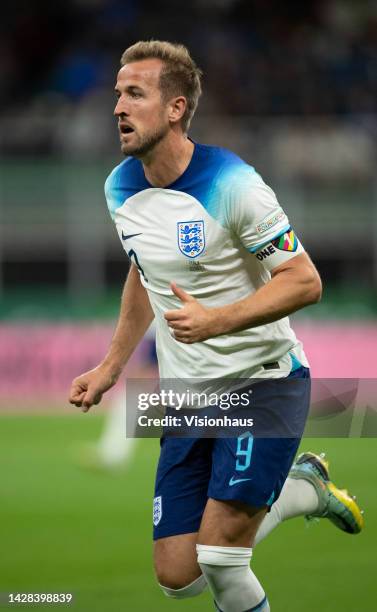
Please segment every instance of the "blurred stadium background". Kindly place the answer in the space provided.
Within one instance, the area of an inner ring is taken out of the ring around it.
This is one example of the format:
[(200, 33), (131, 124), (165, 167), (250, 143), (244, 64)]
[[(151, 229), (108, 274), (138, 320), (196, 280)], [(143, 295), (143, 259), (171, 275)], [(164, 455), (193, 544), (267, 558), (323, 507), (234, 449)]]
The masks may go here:
[[(112, 397), (89, 415), (77, 414), (66, 402), (71, 378), (98, 363), (110, 339), (128, 264), (107, 212), (102, 187), (109, 170), (121, 159), (115, 122), (112, 116), (114, 79), (122, 50), (137, 40), (153, 37), (186, 43), (204, 72), (204, 94), (190, 134), (195, 140), (229, 147), (254, 165), (276, 192), (325, 281), (323, 302), (294, 316), (294, 327), (304, 342), (316, 377), (377, 377), (377, 184), (376, 177), (377, 95), (377, 10), (375, 1), (332, 0), (282, 3), (278, 0), (197, 0), (179, 5), (171, 0), (57, 0), (53, 2), (20, 0), (3, 8), (0, 29), (0, 292), (0, 389), (1, 529), (0, 592), (73, 592), (78, 611), (174, 610), (178, 605), (165, 600), (154, 583), (151, 566), (151, 504), (154, 467), (159, 445), (156, 440), (140, 441), (126, 469), (111, 473), (86, 471), (79, 465), (80, 444), (98, 439)], [(377, 597), (371, 569), (376, 567), (375, 551), (377, 496), (374, 439), (304, 440), (303, 449), (327, 450), (334, 463), (334, 477), (357, 493), (366, 511), (366, 532), (353, 539), (322, 523), (306, 530), (301, 520), (283, 526), (255, 551), (253, 563), (269, 594), (273, 611), (325, 611), (373, 609)], [(128, 376), (150, 376), (154, 372), (149, 341), (141, 344), (128, 369)], [(184, 610), (211, 610), (209, 596), (178, 604)]]

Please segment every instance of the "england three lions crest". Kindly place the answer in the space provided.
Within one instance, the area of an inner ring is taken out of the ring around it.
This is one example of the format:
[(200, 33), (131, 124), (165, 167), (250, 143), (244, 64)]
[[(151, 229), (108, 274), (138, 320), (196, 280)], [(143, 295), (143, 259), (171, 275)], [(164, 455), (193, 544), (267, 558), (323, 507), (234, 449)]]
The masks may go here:
[(153, 507), (153, 521), (154, 527), (158, 525), (162, 517), (162, 498), (163, 497), (159, 496), (154, 498)]
[(186, 257), (193, 258), (197, 257), (204, 251), (205, 245), (204, 220), (202, 220), (197, 221), (177, 222), (178, 238), (178, 245), (180, 250)]

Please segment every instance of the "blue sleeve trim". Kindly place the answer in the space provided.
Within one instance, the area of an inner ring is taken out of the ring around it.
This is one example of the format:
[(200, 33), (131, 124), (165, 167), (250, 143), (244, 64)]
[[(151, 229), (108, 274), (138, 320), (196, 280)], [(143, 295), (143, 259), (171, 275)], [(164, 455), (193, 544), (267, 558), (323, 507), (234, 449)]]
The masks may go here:
[(108, 177), (105, 183), (105, 193), (108, 206), (111, 215), (114, 220), (116, 210), (122, 206), (128, 198), (142, 191), (151, 187), (146, 180), (141, 162), (135, 158), (129, 157), (115, 167)]
[(289, 223), (275, 235), (270, 238), (266, 241), (255, 246), (249, 248), (248, 250), (252, 253), (254, 253), (268, 244), (273, 240), (277, 238), (283, 234), (291, 227)]

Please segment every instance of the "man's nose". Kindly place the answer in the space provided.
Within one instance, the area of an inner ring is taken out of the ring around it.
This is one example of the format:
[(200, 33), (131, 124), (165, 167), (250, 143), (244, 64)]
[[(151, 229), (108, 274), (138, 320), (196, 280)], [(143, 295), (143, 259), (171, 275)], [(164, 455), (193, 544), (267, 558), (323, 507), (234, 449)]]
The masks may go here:
[(128, 110), (125, 101), (120, 98), (119, 98), (115, 107), (114, 111), (114, 115), (119, 117), (128, 115)]

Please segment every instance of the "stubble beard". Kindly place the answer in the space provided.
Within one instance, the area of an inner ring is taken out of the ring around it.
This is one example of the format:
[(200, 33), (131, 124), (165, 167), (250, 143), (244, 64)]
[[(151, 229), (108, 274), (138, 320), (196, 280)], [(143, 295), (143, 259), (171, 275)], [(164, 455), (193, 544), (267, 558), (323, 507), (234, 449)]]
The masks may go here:
[(121, 148), (122, 152), (125, 156), (131, 156), (137, 158), (143, 158), (150, 154), (157, 145), (161, 142), (168, 132), (168, 126), (164, 126), (150, 134), (145, 135), (139, 138), (139, 143), (135, 145), (128, 144), (124, 143), (121, 144)]

